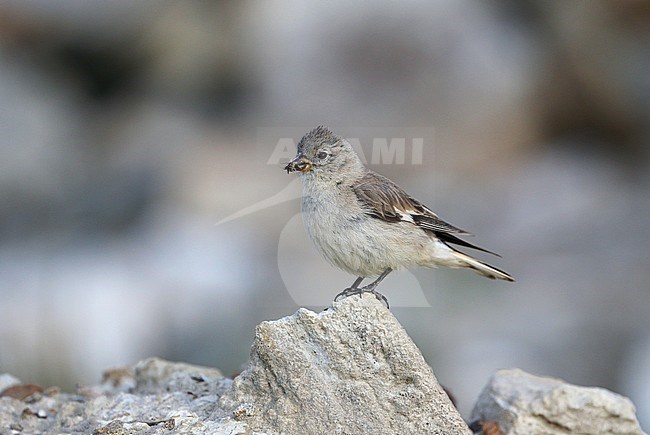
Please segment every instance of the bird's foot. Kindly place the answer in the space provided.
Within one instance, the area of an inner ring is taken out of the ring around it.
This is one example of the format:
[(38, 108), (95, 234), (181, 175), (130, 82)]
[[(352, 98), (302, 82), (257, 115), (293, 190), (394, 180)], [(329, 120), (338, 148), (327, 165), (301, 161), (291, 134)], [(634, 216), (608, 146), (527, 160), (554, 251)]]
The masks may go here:
[(380, 301), (385, 305), (388, 310), (389, 304), (387, 298), (382, 294), (376, 291), (374, 286), (369, 285), (361, 288), (347, 288), (335, 296), (334, 301), (336, 302), (347, 297), (355, 295), (359, 295), (361, 298), (364, 293), (368, 293), (372, 294)]
[(385, 305), (388, 310), (389, 308), (389, 303), (386, 297), (382, 294), (375, 290), (375, 286), (370, 285), (360, 289), (362, 293), (368, 293), (373, 294), (376, 298), (377, 299)]
[(350, 287), (345, 289), (341, 292), (335, 296), (334, 300), (335, 302), (353, 295), (361, 295), (363, 291), (362, 289), (354, 287)]

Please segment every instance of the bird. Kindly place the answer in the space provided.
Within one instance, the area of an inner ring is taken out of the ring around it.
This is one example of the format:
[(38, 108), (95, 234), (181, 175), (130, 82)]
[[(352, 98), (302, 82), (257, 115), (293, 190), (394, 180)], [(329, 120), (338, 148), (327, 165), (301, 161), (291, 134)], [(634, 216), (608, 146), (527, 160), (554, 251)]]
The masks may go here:
[[(289, 173), (299, 173), (303, 185), (301, 205), (304, 226), (317, 249), (328, 262), (357, 277), (353, 284), (335, 296), (335, 301), (349, 296), (370, 293), (389, 307), (387, 298), (375, 289), (394, 270), (417, 267), (433, 267), (468, 268), (485, 277), (514, 282), (510, 274), (458, 250), (454, 245), (498, 255), (493, 252), (470, 243), (460, 238), (471, 234), (445, 221), (391, 180), (367, 168), (347, 140), (321, 125), (306, 133), (297, 145), (297, 155), (283, 168)], [(364, 279), (377, 276), (375, 280), (360, 288)]]

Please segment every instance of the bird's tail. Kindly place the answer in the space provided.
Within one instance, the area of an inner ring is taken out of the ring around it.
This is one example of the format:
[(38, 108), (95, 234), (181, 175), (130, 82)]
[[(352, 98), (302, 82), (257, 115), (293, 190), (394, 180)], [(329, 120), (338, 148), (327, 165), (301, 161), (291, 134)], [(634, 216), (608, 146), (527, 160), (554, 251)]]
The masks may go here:
[(469, 256), (459, 251), (453, 250), (455, 257), (463, 263), (463, 265), (472, 269), (482, 275), (492, 279), (499, 279), (513, 282), (514, 278), (507, 273), (492, 266)]

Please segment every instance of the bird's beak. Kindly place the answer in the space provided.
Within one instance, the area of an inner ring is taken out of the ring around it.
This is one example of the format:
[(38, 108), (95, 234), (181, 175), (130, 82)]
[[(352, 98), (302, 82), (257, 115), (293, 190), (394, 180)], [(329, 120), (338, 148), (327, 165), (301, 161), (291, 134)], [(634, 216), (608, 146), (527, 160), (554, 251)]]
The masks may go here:
[(289, 173), (297, 171), (304, 173), (308, 172), (312, 168), (312, 163), (303, 156), (298, 156), (295, 158), (286, 165), (284, 169)]

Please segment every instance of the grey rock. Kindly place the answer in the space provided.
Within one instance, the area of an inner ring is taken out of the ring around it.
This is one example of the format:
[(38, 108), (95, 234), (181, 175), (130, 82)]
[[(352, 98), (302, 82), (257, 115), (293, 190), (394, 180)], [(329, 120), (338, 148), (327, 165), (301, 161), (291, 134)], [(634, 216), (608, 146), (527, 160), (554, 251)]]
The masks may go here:
[(18, 385), (22, 382), (19, 379), (7, 373), (2, 373), (4, 374), (0, 374), (0, 392), (1, 392), (10, 387), (17, 385)]
[[(391, 313), (371, 295), (346, 298), (320, 313), (300, 309), (294, 315), (276, 321), (264, 322), (257, 327), (248, 368), (234, 381), (223, 377), (216, 369), (150, 358), (134, 366), (106, 370), (101, 385), (79, 388), (76, 394), (61, 393), (54, 387), (20, 401), (10, 397), (0, 397), (0, 434), (27, 433), (56, 434), (137, 434), (144, 435), (178, 433), (199, 434), (306, 433), (392, 433), (470, 434), (469, 429), (456, 410), (417, 348)], [(572, 386), (556, 379), (537, 377), (515, 369), (497, 372), (482, 393), (473, 413), (473, 420), (494, 420), (508, 434), (642, 434), (633, 405), (628, 399), (603, 389)], [(0, 385), (12, 386), (20, 382), (9, 375), (1, 375)]]
[(518, 369), (501, 370), (494, 374), (482, 392), (472, 413), (472, 420), (489, 420), (496, 421), (505, 434), (520, 435), (541, 434), (643, 434), (635, 414), (635, 408), (631, 401), (627, 398), (602, 388), (582, 387), (569, 384), (559, 379), (535, 376)]
[(230, 387), (230, 381), (222, 382), (217, 382), (221, 379), (225, 379), (219, 369), (200, 366), (179, 362), (172, 362), (153, 357), (142, 361), (136, 364), (135, 369), (135, 379), (138, 392), (151, 394), (159, 392), (165, 388), (175, 391), (194, 391), (199, 385), (203, 384), (205, 392), (210, 391), (216, 394), (220, 394), (226, 389)]
[[(62, 393), (50, 388), (26, 402), (7, 397), (0, 398), (0, 434), (19, 430), (25, 433), (64, 434), (148, 434), (189, 433), (212, 434), (269, 433), (415, 433), (468, 434), (469, 430), (439, 384), (417, 348), (390, 312), (372, 296), (347, 298), (318, 314), (301, 308), (292, 316), (258, 325), (248, 368), (235, 381), (225, 378), (215, 369), (151, 358), (134, 366), (106, 370), (99, 385), (78, 388), (77, 394)], [(8, 377), (2, 377), (10, 384), (18, 381)]]
[(234, 382), (233, 388), (222, 397), (221, 406), (253, 430), (271, 433), (402, 433), (469, 434), (469, 429), (438, 382), (416, 346), (392, 314), (370, 294), (362, 298), (349, 297), (318, 314), (302, 308), (292, 316), (258, 325), (248, 367)]
[[(232, 386), (232, 381), (218, 376), (218, 370), (188, 364), (168, 362), (160, 359), (149, 359), (138, 363), (134, 369), (112, 369), (101, 386), (80, 388), (80, 394), (54, 393), (41, 395), (37, 400), (26, 402), (7, 397), (0, 398), (0, 434), (10, 433), (18, 427), (23, 433), (64, 434), (164, 434), (175, 433), (230, 434), (245, 433), (245, 425), (232, 419), (219, 410), (218, 400), (221, 394)], [(125, 381), (135, 375), (136, 385), (130, 392), (122, 391)], [(110, 385), (117, 385), (112, 391)]]

